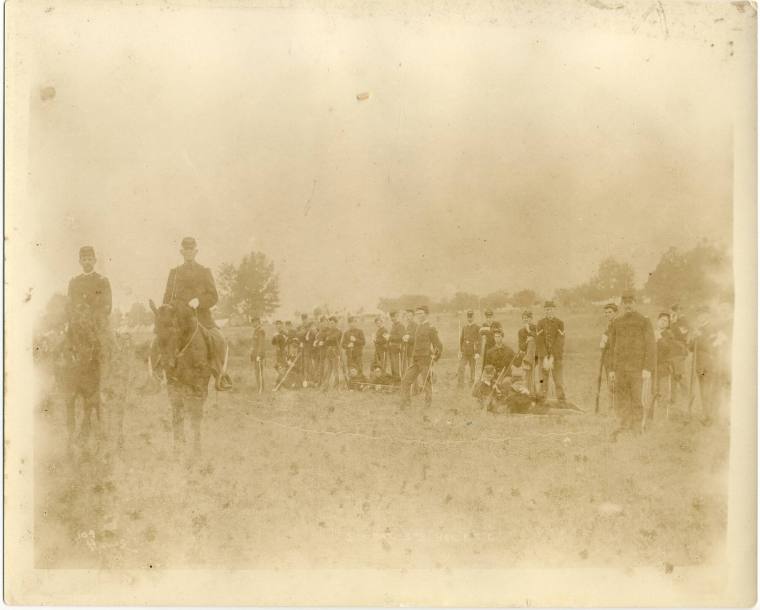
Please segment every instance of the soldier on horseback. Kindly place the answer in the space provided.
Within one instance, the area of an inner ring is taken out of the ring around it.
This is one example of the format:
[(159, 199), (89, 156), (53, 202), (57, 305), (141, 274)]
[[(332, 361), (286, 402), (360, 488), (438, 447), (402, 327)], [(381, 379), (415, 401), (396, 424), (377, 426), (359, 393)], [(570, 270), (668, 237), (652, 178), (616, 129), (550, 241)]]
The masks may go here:
[(232, 386), (231, 380), (226, 370), (227, 343), (212, 317), (211, 309), (218, 301), (218, 295), (214, 280), (210, 269), (199, 264), (195, 260), (198, 251), (196, 240), (192, 237), (186, 237), (182, 240), (180, 252), (184, 259), (184, 263), (170, 271), (163, 299), (163, 304), (174, 304), (187, 305), (195, 311), (199, 324), (208, 332), (204, 333), (211, 357), (212, 374), (216, 377), (216, 390), (229, 390)]
[(84, 416), (80, 432), (83, 439), (90, 433), (92, 411), (100, 417), (100, 390), (101, 378), (109, 346), (108, 333), (108, 321), (112, 306), (111, 288), (108, 279), (94, 270), (96, 260), (94, 247), (84, 246), (79, 249), (79, 260), (83, 273), (70, 280), (68, 290), (66, 344), (63, 380), (67, 397), (67, 426), (70, 438), (74, 436), (76, 398), (81, 395), (84, 403)]

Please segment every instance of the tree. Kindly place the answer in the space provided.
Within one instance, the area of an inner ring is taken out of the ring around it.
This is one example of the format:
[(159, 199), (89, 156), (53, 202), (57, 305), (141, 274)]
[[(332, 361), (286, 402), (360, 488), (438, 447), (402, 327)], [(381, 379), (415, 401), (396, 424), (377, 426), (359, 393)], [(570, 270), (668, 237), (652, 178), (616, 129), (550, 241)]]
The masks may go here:
[(650, 273), (643, 292), (660, 305), (667, 306), (683, 301), (689, 303), (703, 303), (713, 300), (733, 302), (733, 279), (731, 258), (722, 246), (702, 240), (692, 249), (684, 252), (672, 247), (663, 254), (654, 271)]
[(259, 317), (272, 313), (279, 307), (279, 278), (274, 269), (274, 264), (262, 252), (252, 252), (245, 256), (237, 267), (230, 263), (226, 263), (221, 266), (218, 277), (218, 284), (220, 296), (220, 312), (227, 316), (236, 313), (250, 317), (254, 316)]
[(432, 304), (431, 298), (424, 295), (410, 295), (402, 295), (396, 298), (380, 298), (378, 305), (378, 309), (386, 313), (393, 311), (399, 311), (409, 309), (413, 309), (420, 305), (425, 305), (430, 308)]
[(540, 297), (534, 290), (528, 289), (523, 289), (511, 296), (510, 302), (514, 307), (523, 308), (531, 307), (540, 302)]
[(475, 294), (464, 292), (456, 292), (452, 298), (442, 303), (440, 309), (444, 311), (452, 311), (456, 312), (471, 309), (478, 309), (480, 298)]
[(614, 258), (610, 257), (601, 262), (597, 270), (587, 285), (583, 286), (584, 290), (578, 296), (584, 296), (590, 301), (596, 301), (607, 300), (619, 296), (624, 292), (634, 290), (634, 270), (630, 264), (618, 262)]
[(509, 304), (509, 292), (505, 290), (501, 290), (490, 293), (481, 299), (481, 308), (498, 309), (504, 307)]

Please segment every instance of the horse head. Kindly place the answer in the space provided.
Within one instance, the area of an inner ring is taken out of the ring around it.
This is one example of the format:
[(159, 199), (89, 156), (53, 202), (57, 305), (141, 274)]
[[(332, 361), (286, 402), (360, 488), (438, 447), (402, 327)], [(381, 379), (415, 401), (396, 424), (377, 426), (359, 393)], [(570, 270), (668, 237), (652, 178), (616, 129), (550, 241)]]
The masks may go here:
[(149, 304), (154, 316), (154, 330), (157, 340), (157, 345), (167, 369), (172, 369), (176, 367), (178, 353), (181, 348), (182, 339), (189, 333), (193, 322), (193, 310), (186, 305), (175, 302), (168, 304), (163, 304), (157, 307), (151, 299)]

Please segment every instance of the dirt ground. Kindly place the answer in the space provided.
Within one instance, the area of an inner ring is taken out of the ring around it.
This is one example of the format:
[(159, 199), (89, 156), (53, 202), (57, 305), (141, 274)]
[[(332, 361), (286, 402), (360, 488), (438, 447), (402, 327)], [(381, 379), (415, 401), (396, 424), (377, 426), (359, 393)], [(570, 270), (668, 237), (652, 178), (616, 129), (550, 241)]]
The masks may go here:
[[(53, 389), (38, 408), (35, 468), (35, 564), (41, 568), (324, 567), (417, 568), (661, 566), (664, 571), (713, 559), (722, 551), (726, 530), (729, 433), (725, 416), (709, 429), (687, 417), (683, 403), (668, 418), (659, 410), (644, 435), (609, 441), (615, 421), (605, 392), (600, 415), (593, 415), (599, 335), (605, 324), (597, 311), (564, 316), (568, 331), (565, 374), (568, 397), (587, 412), (546, 415), (496, 415), (482, 411), (467, 390), (456, 390), (456, 317), (433, 316), (447, 350), (438, 365), (433, 406), (427, 410), (418, 396), (409, 410), (400, 412), (398, 394), (302, 391), (255, 394), (243, 338), (234, 336), (230, 367), (237, 391), (208, 397), (203, 425), (203, 448), (201, 456), (173, 453), (169, 407), (165, 394), (142, 396), (135, 390), (146, 374), (140, 361), (130, 361), (125, 392), (105, 404), (101, 438), (67, 450), (64, 405)], [(508, 343), (514, 344), (520, 313), (502, 316)], [(117, 430), (123, 414), (124, 444), (119, 447)]]

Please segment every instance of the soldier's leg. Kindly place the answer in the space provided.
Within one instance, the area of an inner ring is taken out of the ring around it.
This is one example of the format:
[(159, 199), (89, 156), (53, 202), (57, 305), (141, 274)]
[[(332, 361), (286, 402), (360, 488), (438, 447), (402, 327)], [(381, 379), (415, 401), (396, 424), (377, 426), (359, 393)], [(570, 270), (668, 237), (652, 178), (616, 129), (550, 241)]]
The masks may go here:
[(168, 385), (168, 391), (169, 399), (172, 410), (172, 425), (174, 442), (176, 449), (177, 444), (185, 442), (184, 422), (184, 401), (181, 393), (174, 383), (170, 381)]
[[(460, 390), (463, 386), (465, 367), (468, 363), (468, 357), (463, 354), (462, 353), (458, 363), (457, 376), (457, 386)], [(472, 368), (470, 368), (470, 372), (472, 376)]]
[(630, 372), (630, 384), (631, 390), (630, 394), (631, 414), (631, 428), (634, 433), (640, 433), (642, 429), (643, 412), (642, 397), (642, 393), (643, 381), (640, 370)]
[(563, 401), (566, 399), (564, 387), (563, 372), (563, 359), (555, 359), (554, 363), (554, 367), (552, 371), (554, 381), (558, 400)]
[(425, 404), (428, 408), (432, 403), (432, 386), (433, 382), (432, 377), (433, 373), (431, 361), (425, 362), (424, 361), (420, 363), (419, 367), (423, 376), (423, 388), (425, 400)]
[(399, 369), (400, 364), (399, 360), (400, 352), (390, 351), (388, 352), (390, 360), (391, 375), (394, 380), (398, 380), (400, 378)]
[(401, 381), (401, 403), (402, 407), (410, 405), (411, 400), (411, 389), (420, 372), (415, 362), (406, 371)]
[(631, 416), (630, 409), (630, 378), (626, 371), (620, 371), (616, 372), (615, 387), (615, 396), (617, 412), (619, 422), (618, 431), (627, 430), (630, 425)]

